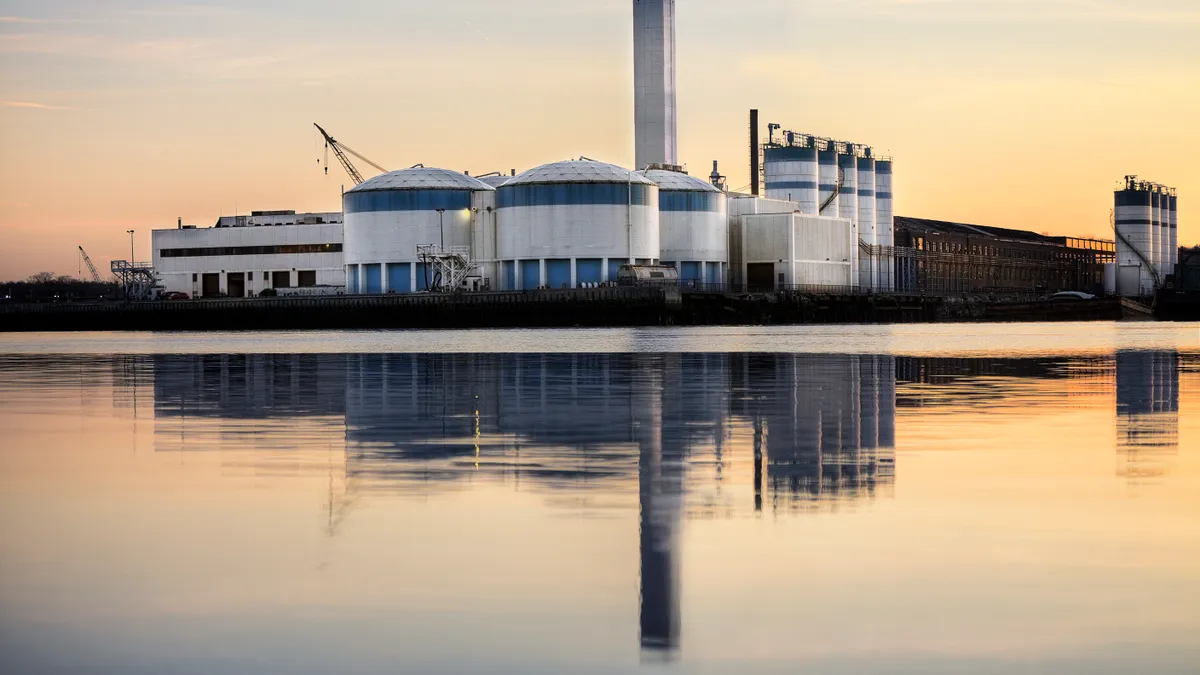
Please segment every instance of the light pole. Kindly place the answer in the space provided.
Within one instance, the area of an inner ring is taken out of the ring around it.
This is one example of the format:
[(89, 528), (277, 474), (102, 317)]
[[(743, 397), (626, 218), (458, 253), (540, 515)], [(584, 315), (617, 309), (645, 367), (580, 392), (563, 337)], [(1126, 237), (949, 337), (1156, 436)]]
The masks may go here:
[(131, 246), (131, 250), (130, 265), (132, 266), (134, 262), (134, 234), (135, 230), (131, 229), (126, 232), (130, 234)]
[(444, 254), (444, 216), (445, 208), (438, 208), (434, 210), (436, 210), (439, 214), (439, 224), (440, 246)]

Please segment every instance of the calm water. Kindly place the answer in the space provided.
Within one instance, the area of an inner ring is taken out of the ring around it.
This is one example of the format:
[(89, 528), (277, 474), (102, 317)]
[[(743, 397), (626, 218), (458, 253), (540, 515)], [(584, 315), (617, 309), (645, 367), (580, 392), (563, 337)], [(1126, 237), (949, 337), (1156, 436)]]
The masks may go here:
[(1054, 325), (556, 331), (0, 335), (0, 671), (19, 673), (771, 672), (852, 673), (1196, 673), (1200, 659), (1200, 325)]

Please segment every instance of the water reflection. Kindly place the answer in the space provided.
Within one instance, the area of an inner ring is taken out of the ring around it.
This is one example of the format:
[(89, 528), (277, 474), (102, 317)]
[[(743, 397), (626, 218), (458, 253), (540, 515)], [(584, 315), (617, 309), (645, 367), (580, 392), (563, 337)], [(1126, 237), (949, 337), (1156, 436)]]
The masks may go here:
[(1179, 438), (1179, 357), (1176, 352), (1123, 350), (1116, 353), (1116, 393), (1118, 474), (1136, 483), (1162, 476), (1178, 450)]

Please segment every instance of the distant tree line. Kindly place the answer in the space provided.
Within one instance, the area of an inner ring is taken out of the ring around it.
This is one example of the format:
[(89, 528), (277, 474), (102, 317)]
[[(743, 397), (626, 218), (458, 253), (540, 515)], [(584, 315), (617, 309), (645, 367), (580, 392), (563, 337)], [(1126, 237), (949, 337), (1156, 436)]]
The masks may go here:
[(7, 302), (65, 302), (87, 300), (114, 299), (120, 297), (120, 286), (113, 280), (99, 282), (87, 281), (66, 275), (55, 275), (49, 272), (40, 272), (20, 281), (0, 282), (0, 300)]

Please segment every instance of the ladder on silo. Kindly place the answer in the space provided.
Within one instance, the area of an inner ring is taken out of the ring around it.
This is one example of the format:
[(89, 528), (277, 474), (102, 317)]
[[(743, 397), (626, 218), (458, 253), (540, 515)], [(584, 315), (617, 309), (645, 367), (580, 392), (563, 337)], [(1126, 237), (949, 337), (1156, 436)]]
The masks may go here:
[(824, 210), (836, 200), (839, 195), (844, 184), (845, 173), (843, 168), (839, 167), (837, 183), (833, 192), (820, 206), (818, 211), (818, 215), (824, 212)]

